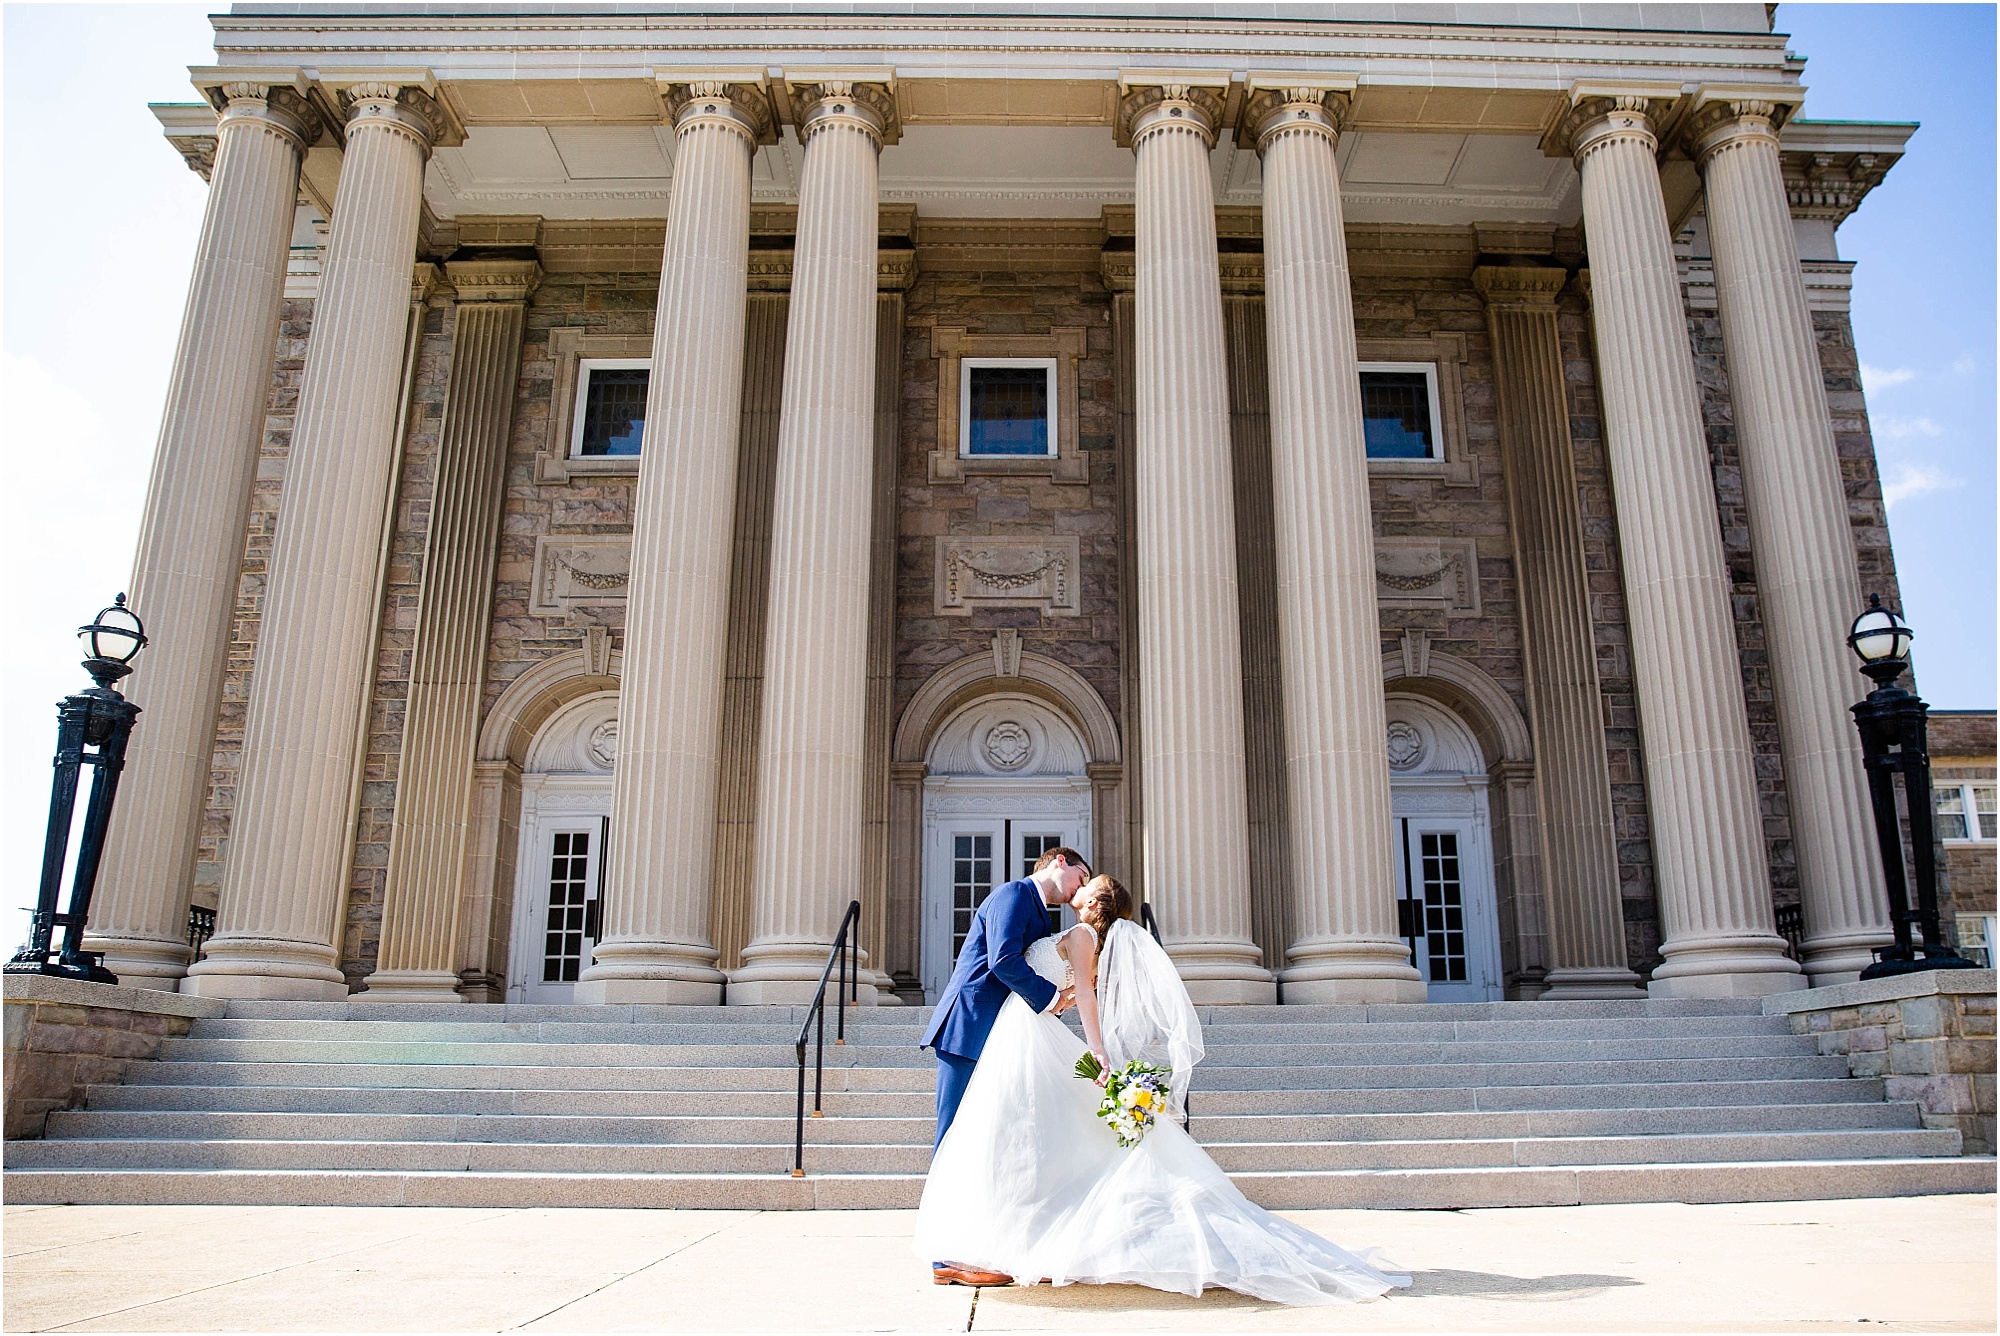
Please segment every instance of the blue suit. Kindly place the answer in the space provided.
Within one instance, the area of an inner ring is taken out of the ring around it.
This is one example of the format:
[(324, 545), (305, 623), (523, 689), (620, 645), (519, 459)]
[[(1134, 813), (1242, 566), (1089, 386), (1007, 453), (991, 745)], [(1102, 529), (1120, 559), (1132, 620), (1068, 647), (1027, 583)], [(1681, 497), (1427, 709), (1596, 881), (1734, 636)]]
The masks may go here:
[(938, 1001), (921, 1046), (935, 1049), (939, 1060), (936, 1139), (940, 1144), (956, 1113), (975, 1064), (1010, 992), (1020, 995), (1036, 1012), (1046, 1010), (1058, 992), (1057, 986), (1033, 971), (1022, 956), (1030, 944), (1049, 934), (1048, 918), (1038, 886), (1031, 878), (1009, 882), (995, 889), (975, 912), (952, 975)]

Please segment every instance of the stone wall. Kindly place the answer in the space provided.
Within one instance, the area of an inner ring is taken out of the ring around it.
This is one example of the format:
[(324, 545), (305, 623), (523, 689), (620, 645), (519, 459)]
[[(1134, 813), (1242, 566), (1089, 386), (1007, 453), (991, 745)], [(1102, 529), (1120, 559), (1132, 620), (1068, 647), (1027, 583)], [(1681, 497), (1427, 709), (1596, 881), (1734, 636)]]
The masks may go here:
[(1990, 970), (1923, 971), (1897, 977), (1771, 995), (1762, 1004), (1766, 1014), (1786, 1014), (1794, 1032), (1815, 1035), (1821, 1054), (1845, 1056), (1851, 1076), (1882, 1078), (1888, 1100), (1917, 1102), (1926, 1128), (1954, 1128), (1962, 1134), (1964, 1155), (1995, 1154), (1995, 972)]
[(1558, 319), (1596, 659), (1599, 676), (1628, 965), (1644, 977), (1659, 961), (1660, 928), (1633, 662), (1624, 596), (1617, 520), (1596, 377), (1592, 325), (1587, 305), (1573, 283), (1560, 297)]
[(155, 1057), (162, 1038), (187, 1035), (195, 1019), (222, 1016), (227, 1004), (221, 1000), (48, 976), (4, 975), (4, 1136), (10, 1140), (42, 1137), (48, 1112), (83, 1106), (88, 1085), (121, 1083), (131, 1062)]
[[(1086, 678), (1115, 715), (1120, 710), (1119, 489), (1113, 446), (1115, 413), (1110, 298), (1098, 275), (1066, 271), (986, 272), (925, 272), (920, 250), (918, 277), (906, 294), (899, 468), (895, 675), (891, 720), (899, 719), (922, 683), (941, 666), (989, 648), (998, 628), (1017, 628), (1026, 650), (1057, 659)], [(1049, 474), (969, 474), (958, 481), (932, 481), (929, 456), (938, 448), (940, 399), (955, 413), (958, 387), (941, 385), (932, 337), (939, 326), (964, 328), (968, 335), (1042, 335), (1067, 326), (1085, 329), (1086, 351), (1078, 370), (1078, 432), (1089, 481), (1079, 484), (1054, 481)], [(1079, 616), (1050, 615), (1031, 607), (976, 608), (968, 615), (938, 615), (935, 594), (936, 544), (941, 535), (1076, 535), (1080, 541)]]

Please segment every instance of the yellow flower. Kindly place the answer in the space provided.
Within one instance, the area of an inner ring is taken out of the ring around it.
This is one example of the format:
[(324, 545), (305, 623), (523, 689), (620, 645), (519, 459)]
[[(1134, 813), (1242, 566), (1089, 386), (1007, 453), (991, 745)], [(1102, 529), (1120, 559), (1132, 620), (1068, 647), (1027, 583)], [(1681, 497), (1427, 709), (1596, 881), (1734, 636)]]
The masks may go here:
[(1149, 1089), (1139, 1088), (1136, 1093), (1134, 1101), (1139, 1107), (1150, 1108), (1153, 1102), (1153, 1094)]

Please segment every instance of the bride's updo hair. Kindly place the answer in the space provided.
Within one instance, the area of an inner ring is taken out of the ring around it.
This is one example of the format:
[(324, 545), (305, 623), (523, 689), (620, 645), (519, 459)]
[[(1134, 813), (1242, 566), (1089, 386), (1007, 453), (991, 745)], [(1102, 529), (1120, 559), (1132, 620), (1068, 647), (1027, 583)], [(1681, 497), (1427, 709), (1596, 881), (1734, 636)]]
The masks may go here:
[(1130, 919), (1133, 914), (1133, 901), (1128, 891), (1119, 881), (1107, 874), (1099, 874), (1086, 883), (1081, 892), (1083, 903), (1077, 911), (1079, 920), (1089, 924), (1102, 943), (1112, 922), (1118, 919)]

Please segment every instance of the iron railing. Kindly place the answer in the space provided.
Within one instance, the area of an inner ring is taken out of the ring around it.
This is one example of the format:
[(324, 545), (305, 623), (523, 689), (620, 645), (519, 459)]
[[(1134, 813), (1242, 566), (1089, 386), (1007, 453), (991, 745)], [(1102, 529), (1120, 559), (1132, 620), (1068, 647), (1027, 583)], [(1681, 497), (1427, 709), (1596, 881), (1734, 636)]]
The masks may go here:
[(806, 1053), (809, 1035), (815, 1035), (815, 1073), (812, 1118), (822, 1118), (825, 1023), (825, 994), (837, 963), (840, 968), (836, 1005), (836, 1046), (844, 1045), (845, 1006), (858, 1003), (858, 927), (860, 907), (858, 900), (851, 902), (842, 919), (814, 997), (795, 1045), (798, 1066), (795, 1129), (795, 1159), (791, 1177), (804, 1177), (803, 1158), (805, 1107)]
[(216, 929), (216, 909), (190, 904), (188, 922), (188, 942), (196, 960), (204, 954), (205, 943), (213, 936)]
[(1786, 954), (1795, 961), (1803, 961), (1803, 943), (1805, 935), (1805, 927), (1802, 907), (1798, 905), (1777, 905), (1774, 910), (1775, 930), (1787, 941)]

